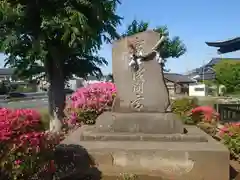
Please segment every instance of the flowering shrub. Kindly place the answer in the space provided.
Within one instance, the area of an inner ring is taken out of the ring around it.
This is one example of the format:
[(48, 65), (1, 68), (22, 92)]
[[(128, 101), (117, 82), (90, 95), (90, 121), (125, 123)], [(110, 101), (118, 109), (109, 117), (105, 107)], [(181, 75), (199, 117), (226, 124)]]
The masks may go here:
[[(219, 135), (221, 136), (224, 143), (234, 155), (239, 156), (240, 152), (240, 123), (227, 123), (229, 124), (225, 124), (223, 128), (220, 129)], [(240, 161), (240, 157), (238, 157), (239, 159)]]
[(172, 111), (176, 114), (177, 114), (181, 117), (186, 116), (189, 111), (193, 108), (197, 107), (197, 99), (181, 98), (183, 99), (178, 99), (173, 101), (172, 106)]
[(49, 133), (42, 131), (43, 127), (41, 123), (41, 118), (40, 114), (36, 111), (31, 109), (24, 109), (12, 110), (5, 108), (1, 108), (0, 111), (0, 151), (1, 169), (8, 173), (8, 176), (12, 179), (29, 179), (34, 173), (48, 165), (50, 161), (49, 157), (53, 152), (54, 147), (58, 144), (60, 140), (59, 136), (53, 135)]
[(192, 109), (190, 115), (191, 113), (191, 118), (193, 122), (204, 131), (212, 136), (215, 136), (217, 131), (217, 123), (219, 120), (219, 115), (215, 110), (215, 109), (210, 106), (199, 106), (197, 107)]
[(191, 114), (192, 118), (195, 122), (204, 121), (202, 122), (212, 123), (216, 123), (219, 119), (219, 115), (215, 110), (215, 109), (209, 106), (199, 106), (197, 107), (196, 107), (191, 110)]
[(76, 92), (74, 92), (70, 98), (67, 103), (66, 113), (68, 118), (68, 123), (73, 124), (79, 123), (90, 124), (94, 124), (97, 117), (104, 111), (109, 109), (112, 105), (116, 92), (116, 88), (114, 84), (110, 82), (99, 82), (101, 83), (97, 83), (91, 84), (86, 87), (79, 88)]
[(193, 108), (197, 106), (197, 99), (193, 98), (194, 99), (187, 98), (183, 98), (181, 99), (177, 99), (173, 101), (172, 106), (172, 110), (175, 114), (179, 115), (184, 124), (195, 124), (195, 122), (193, 122), (191, 117), (189, 115), (189, 111)]

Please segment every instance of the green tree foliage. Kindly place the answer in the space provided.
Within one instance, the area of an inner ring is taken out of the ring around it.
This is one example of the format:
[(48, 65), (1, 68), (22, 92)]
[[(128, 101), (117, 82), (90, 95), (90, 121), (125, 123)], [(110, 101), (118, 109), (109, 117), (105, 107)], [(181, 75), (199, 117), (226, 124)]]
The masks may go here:
[[(64, 82), (73, 75), (81, 77), (85, 77), (90, 74), (92, 75), (101, 76), (102, 74), (99, 66), (107, 64), (106, 60), (96, 54), (104, 42), (110, 42), (114, 39), (119, 37), (115, 29), (120, 23), (121, 18), (115, 13), (117, 5), (121, 2), (117, 0), (100, 0), (96, 1), (84, 0), (73, 0), (69, 1), (61, 0), (43, 0), (39, 1), (15, 0), (1, 0), (0, 5), (0, 45), (1, 49), (8, 57), (5, 64), (16, 69), (16, 73), (23, 76), (30, 77), (34, 75), (42, 75), (46, 74), (47, 79), (50, 84), (49, 91), (50, 112), (53, 120), (57, 125), (52, 125), (59, 131), (61, 126), (60, 120), (64, 117), (63, 111), (65, 98), (64, 89)], [(50, 122), (50, 129), (53, 129)]]
[[(159, 50), (162, 57), (164, 61), (164, 63), (166, 62), (168, 58), (177, 58), (184, 54), (186, 51), (186, 47), (183, 43), (178, 36), (176, 36), (172, 38), (170, 38), (168, 29), (166, 26), (162, 26), (154, 29), (154, 31), (159, 32), (161, 37), (163, 34), (166, 38)], [(120, 36), (123, 37), (130, 36), (135, 34), (141, 32), (145, 31), (149, 29), (149, 24), (148, 22), (133, 20), (131, 24), (127, 26), (127, 30)]]
[(123, 37), (130, 36), (140, 32), (143, 32), (147, 30), (149, 26), (149, 23), (148, 22), (133, 20), (131, 24), (127, 26), (127, 28), (126, 32), (125, 32), (120, 36)]
[(222, 60), (214, 66), (214, 68), (216, 75), (216, 81), (219, 85), (221, 84), (225, 86), (226, 87), (226, 91), (229, 92), (240, 91), (240, 63), (239, 61), (229, 60), (224, 60), (224, 59)]

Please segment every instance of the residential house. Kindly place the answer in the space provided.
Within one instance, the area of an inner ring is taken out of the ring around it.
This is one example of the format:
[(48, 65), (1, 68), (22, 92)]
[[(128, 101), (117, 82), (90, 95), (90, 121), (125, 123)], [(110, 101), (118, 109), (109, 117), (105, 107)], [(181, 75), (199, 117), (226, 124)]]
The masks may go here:
[[(181, 94), (188, 94), (188, 90), (189, 84), (195, 83), (196, 81), (192, 79), (185, 75), (173, 73), (164, 73), (164, 76), (167, 87), (170, 95)], [(100, 80), (93, 76), (90, 76), (86, 79), (88, 80), (83, 80), (83, 82), (84, 86), (88, 84), (90, 84), (98, 82), (103, 82), (108, 80), (107, 76), (105, 76)]]
[(201, 67), (195, 69), (191, 71), (186, 73), (186, 75), (190, 77), (191, 78), (196, 79), (198, 81), (210, 80), (214, 80), (215, 78), (215, 72), (213, 68), (214, 66), (222, 60), (233, 60), (240, 61), (240, 58), (212, 58), (212, 60), (208, 63)]
[(13, 77), (14, 69), (8, 68), (0, 68), (0, 81), (7, 80), (12, 81)]
[(196, 81), (192, 79), (185, 75), (174, 73), (164, 73), (164, 76), (167, 87), (170, 95), (184, 94), (188, 94), (189, 90), (189, 84), (195, 84), (196, 82)]

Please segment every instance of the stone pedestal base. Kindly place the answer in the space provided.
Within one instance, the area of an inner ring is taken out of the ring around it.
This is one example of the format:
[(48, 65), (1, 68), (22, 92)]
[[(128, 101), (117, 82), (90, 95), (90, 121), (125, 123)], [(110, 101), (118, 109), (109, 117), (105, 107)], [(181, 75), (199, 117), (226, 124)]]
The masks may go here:
[[(229, 153), (225, 146), (218, 142), (195, 126), (186, 127), (188, 134), (153, 134), (114, 132), (97, 132), (95, 126), (91, 127), (84, 127), (80, 128), (68, 136), (61, 144), (73, 144), (82, 146), (93, 160), (97, 164), (93, 167), (97, 167), (102, 173), (103, 179), (116, 179), (123, 174), (136, 174), (141, 179), (145, 180), (149, 179), (176, 180), (229, 180)], [(84, 157), (86, 157), (86, 153), (83, 155), (74, 154), (80, 158), (76, 161), (82, 164), (89, 163), (84, 161)], [(90, 171), (85, 171), (89, 176)]]
[(133, 113), (125, 113), (109, 112), (105, 112), (98, 117), (96, 121), (95, 130), (97, 132), (119, 132), (135, 133), (158, 134), (163, 134), (184, 133), (184, 130), (182, 122), (175, 114), (171, 113), (137, 113), (139, 112)]

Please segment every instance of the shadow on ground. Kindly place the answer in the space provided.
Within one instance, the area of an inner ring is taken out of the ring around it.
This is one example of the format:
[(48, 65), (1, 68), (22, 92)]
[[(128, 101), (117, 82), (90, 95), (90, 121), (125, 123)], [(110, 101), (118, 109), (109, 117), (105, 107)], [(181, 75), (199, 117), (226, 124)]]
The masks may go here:
[(89, 179), (90, 180), (100, 180), (101, 178), (101, 173), (97, 168), (93, 158), (89, 155), (86, 149), (81, 146), (77, 145), (59, 145), (56, 150), (55, 157), (55, 161), (57, 165), (56, 179), (67, 180), (67, 179), (80, 180), (84, 179), (85, 180)]
[[(54, 156), (56, 167), (56, 172), (54, 176), (50, 174), (45, 172), (41, 172), (36, 176), (32, 179), (37, 180), (91, 180), (101, 180), (102, 176), (102, 174), (98, 169), (93, 159), (88, 153), (86, 149), (81, 146), (77, 145), (64, 145), (60, 144), (56, 149), (55, 155)], [(230, 166), (230, 180), (240, 180), (240, 175), (238, 170), (235, 166)], [(2, 175), (6, 173), (0, 172), (0, 180), (7, 180), (9, 179), (5, 176)]]
[(230, 180), (240, 180), (240, 173), (236, 168), (231, 165), (230, 166), (230, 170), (229, 168), (230, 176)]
[(94, 161), (91, 157), (86, 150), (86, 149), (81, 146), (77, 145), (64, 145), (60, 144), (62, 145), (57, 146), (54, 157), (54, 159), (56, 167), (56, 171), (54, 175), (45, 172), (41, 172), (33, 179), (40, 180), (72, 180), (99, 180), (101, 179), (102, 173), (98, 170)]

